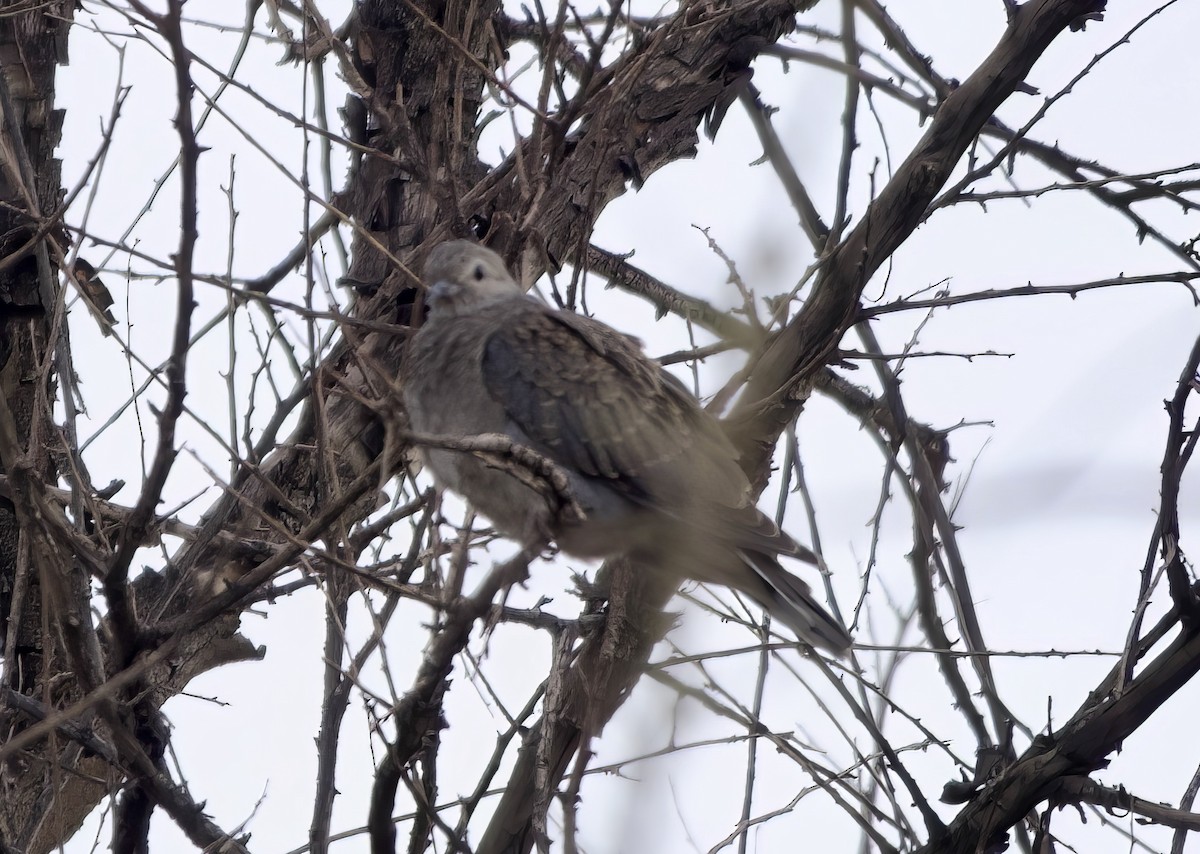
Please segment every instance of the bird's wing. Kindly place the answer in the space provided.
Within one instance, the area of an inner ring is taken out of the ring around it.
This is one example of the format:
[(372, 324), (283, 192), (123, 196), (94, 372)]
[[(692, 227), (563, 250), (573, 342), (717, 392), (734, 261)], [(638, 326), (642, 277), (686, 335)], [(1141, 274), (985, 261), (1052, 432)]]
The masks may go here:
[(643, 354), (636, 341), (588, 318), (547, 308), (524, 298), (505, 307), (484, 346), (482, 369), (486, 389), (537, 449), (560, 464), (589, 477), (602, 478), (633, 500), (674, 502), (709, 478), (718, 481), (702, 491), (714, 496), (730, 496), (731, 503), (739, 502), (746, 486), (732, 447), (717, 425), (678, 382)]

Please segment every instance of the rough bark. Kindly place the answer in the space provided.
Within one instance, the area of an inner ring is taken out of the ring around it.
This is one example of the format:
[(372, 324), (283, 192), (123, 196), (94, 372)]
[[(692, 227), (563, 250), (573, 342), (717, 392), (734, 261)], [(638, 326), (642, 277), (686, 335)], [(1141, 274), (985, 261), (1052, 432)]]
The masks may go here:
[[(49, 413), (56, 383), (46, 364), (53, 348), (51, 339), (57, 276), (45, 242), (32, 241), (47, 216), (55, 213), (62, 203), (61, 168), (54, 155), (62, 127), (63, 112), (52, 109), (56, 66), (65, 61), (67, 32), (75, 4), (62, 0), (0, 15), (0, 203), (0, 258), (13, 260), (0, 275), (0, 388), (19, 442), (15, 455), (34, 478), (52, 482), (58, 471), (50, 448), (57, 450), (57, 434)], [(23, 537), (14, 503), (0, 497), (0, 625), (4, 639), (5, 689), (41, 698), (62, 667), (44, 623), (42, 585), (32, 565), (29, 537)], [(0, 778), (0, 845), (21, 849), (38, 840), (67, 838), (87, 812), (76, 809), (41, 822), (39, 814), (53, 785), (64, 783), (59, 772), (36, 755), (9, 764)], [(0, 741), (22, 729), (26, 721), (6, 708), (0, 712)], [(91, 773), (103, 773), (103, 763), (91, 763)], [(99, 791), (86, 798), (93, 804), (104, 787), (91, 786)]]

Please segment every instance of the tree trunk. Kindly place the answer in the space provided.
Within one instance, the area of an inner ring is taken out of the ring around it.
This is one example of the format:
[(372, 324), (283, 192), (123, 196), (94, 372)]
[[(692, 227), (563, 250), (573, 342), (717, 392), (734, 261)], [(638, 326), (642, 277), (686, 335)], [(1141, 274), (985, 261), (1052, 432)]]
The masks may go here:
[[(51, 322), (59, 292), (58, 275), (47, 239), (63, 240), (61, 227), (51, 221), (62, 205), (61, 165), (54, 155), (62, 127), (63, 111), (53, 109), (55, 71), (67, 58), (67, 36), (75, 4), (70, 0), (59, 0), (0, 15), (0, 264), (0, 392), (21, 446), (15, 450), (37, 479), (53, 483), (58, 473), (53, 453), (59, 443), (50, 412), (56, 388), (54, 372), (46, 369), (53, 347)], [(22, 536), (13, 502), (0, 496), (0, 625), (4, 630), (4, 689), (43, 700), (63, 669), (44, 619), (41, 585), (31, 566), (28, 538)], [(93, 792), (56, 811), (52, 821), (42, 820), (53, 789), (68, 784), (62, 773), (38, 756), (28, 755), (6, 767), (0, 779), (0, 845), (19, 850), (48, 847), (53, 841), (70, 837), (104, 789), (89, 783)], [(0, 713), (0, 740), (6, 740), (28, 724), (8, 708)], [(47, 234), (34, 241), (40, 229)]]

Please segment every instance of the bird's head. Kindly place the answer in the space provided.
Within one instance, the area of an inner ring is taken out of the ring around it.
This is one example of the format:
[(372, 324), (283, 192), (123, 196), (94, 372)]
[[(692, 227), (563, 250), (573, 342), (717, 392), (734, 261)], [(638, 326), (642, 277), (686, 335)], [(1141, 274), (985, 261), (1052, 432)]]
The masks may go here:
[(449, 316), (471, 311), (487, 303), (522, 295), (521, 289), (509, 274), (500, 256), (491, 250), (467, 240), (456, 240), (441, 243), (431, 251), (425, 266), (423, 280), (427, 286), (426, 302), (434, 316)]

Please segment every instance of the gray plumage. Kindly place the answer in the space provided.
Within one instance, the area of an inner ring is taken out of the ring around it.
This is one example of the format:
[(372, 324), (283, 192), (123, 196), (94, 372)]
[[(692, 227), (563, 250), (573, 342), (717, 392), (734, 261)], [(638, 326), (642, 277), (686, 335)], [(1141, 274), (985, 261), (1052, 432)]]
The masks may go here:
[(430, 315), (414, 337), (406, 361), (403, 396), (414, 432), (459, 438), (499, 433), (553, 461), (566, 473), (571, 491), (587, 517), (581, 522), (566, 522), (547, 499), (508, 473), (462, 451), (425, 447), (421, 452), (439, 483), (465, 497), (503, 533), (525, 545), (553, 538), (564, 552), (582, 557), (630, 556), (683, 577), (725, 585), (749, 595), (807, 642), (840, 654), (852, 644), (849, 634), (813, 599), (808, 585), (779, 566), (778, 554), (817, 563), (815, 556), (785, 534), (752, 504), (750, 485), (737, 463), (737, 453), (718, 425), (681, 383), (644, 355), (636, 341), (595, 320), (545, 306), (522, 293), (496, 253), (465, 240), (442, 243), (431, 252), (424, 272)]

